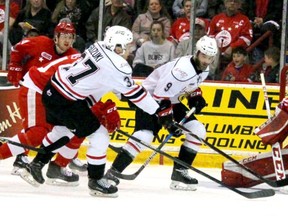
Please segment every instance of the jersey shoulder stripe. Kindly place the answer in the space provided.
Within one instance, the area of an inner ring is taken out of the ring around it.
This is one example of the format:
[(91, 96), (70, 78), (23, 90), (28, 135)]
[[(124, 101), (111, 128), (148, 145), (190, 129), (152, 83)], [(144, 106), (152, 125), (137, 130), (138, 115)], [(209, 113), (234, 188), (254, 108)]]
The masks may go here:
[(63, 82), (62, 82), (60, 77), (56, 75), (58, 74), (58, 70), (53, 77), (52, 76), (51, 82), (54, 87), (66, 98), (70, 100), (82, 100), (86, 98), (86, 97), (79, 94), (75, 92), (71, 89)]
[(111, 51), (104, 47), (104, 44), (98, 42), (98, 47), (102, 50), (103, 54), (105, 54), (107, 58), (110, 62), (115, 68), (116, 69), (120, 72), (126, 75), (131, 75), (132, 73), (132, 69), (128, 62), (122, 57), (114, 52)]
[(191, 56), (184, 56), (177, 59), (174, 66), (171, 71), (173, 77), (177, 80), (181, 82), (185, 82), (193, 78), (197, 75), (195, 70), (190, 60), (191, 58)]

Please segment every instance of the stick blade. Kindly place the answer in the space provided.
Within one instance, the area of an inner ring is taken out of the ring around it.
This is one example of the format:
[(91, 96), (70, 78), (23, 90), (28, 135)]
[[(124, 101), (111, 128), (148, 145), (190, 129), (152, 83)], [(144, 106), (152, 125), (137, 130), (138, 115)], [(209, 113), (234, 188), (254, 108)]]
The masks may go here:
[(134, 180), (144, 168), (141, 167), (138, 171), (132, 174), (124, 174), (120, 173), (115, 170), (111, 169), (111, 173), (115, 176), (122, 179), (127, 180)]
[(241, 195), (247, 198), (252, 199), (261, 198), (270, 197), (275, 195), (275, 191), (272, 189), (265, 189), (257, 191), (250, 193), (252, 192), (247, 193), (249, 192), (245, 192), (241, 191)]

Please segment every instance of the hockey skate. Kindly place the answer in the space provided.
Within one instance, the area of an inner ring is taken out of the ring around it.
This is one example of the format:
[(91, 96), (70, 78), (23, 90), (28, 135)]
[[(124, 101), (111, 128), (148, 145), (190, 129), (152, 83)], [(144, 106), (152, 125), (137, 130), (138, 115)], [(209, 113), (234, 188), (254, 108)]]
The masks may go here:
[(196, 187), (198, 183), (198, 180), (189, 176), (188, 169), (178, 168), (174, 168), (172, 173), (171, 178), (172, 181), (170, 185), (170, 189), (177, 190), (195, 191), (197, 189)]
[(22, 154), (17, 155), (15, 160), (13, 164), (13, 168), (11, 172), (12, 175), (20, 175), (20, 173), (22, 170), (22, 169), (26, 167), (26, 165), (30, 163), (30, 161), (28, 159), (27, 154), (26, 156), (23, 152)]
[(104, 176), (108, 181), (108, 182), (114, 186), (117, 186), (120, 182), (120, 181), (117, 177), (112, 174), (111, 169), (114, 169), (112, 168), (108, 169), (110, 170), (107, 170), (106, 174)]
[(103, 177), (104, 178), (102, 178), (98, 180), (90, 178), (89, 179), (88, 186), (90, 190), (90, 195), (92, 196), (109, 197), (115, 198), (118, 197), (117, 190), (118, 192), (118, 188), (109, 183), (107, 179)]
[(42, 168), (43, 168), (45, 164), (39, 161), (37, 162), (32, 161), (31, 163), (26, 165), (25, 169), (21, 172), (20, 173), (21, 178), (27, 182), (28, 183), (35, 187), (38, 187), (45, 182), (45, 178), (44, 180), (42, 173)]
[(68, 166), (71, 170), (79, 172), (87, 172), (87, 167), (89, 166), (85, 163), (83, 163), (77, 158), (74, 159), (70, 162)]
[(79, 175), (78, 175), (74, 173), (70, 170), (64, 167), (61, 167), (56, 164), (57, 163), (51, 162), (50, 163), (48, 167), (47, 172), (46, 174), (47, 178), (46, 184), (50, 185), (63, 186), (78, 186), (79, 184)]

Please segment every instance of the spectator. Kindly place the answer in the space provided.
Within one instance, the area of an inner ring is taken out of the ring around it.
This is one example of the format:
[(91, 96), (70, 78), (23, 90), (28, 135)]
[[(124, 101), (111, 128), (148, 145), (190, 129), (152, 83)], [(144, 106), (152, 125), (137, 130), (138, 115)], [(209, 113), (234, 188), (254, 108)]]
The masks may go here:
[[(136, 12), (136, 14), (139, 15), (146, 12), (147, 10), (147, 8), (145, 7), (147, 3), (147, 0), (138, 0), (136, 1), (135, 2), (135, 7), (134, 5)], [(173, 14), (172, 10), (172, 6), (174, 2), (174, 0), (165, 0), (165, 6), (168, 13), (172, 15)]]
[[(246, 0), (242, 8), (243, 13), (248, 16), (253, 25), (253, 41), (255, 41), (263, 35), (268, 30), (272, 31), (273, 35), (273, 41), (274, 45), (280, 47), (280, 42), (279, 38), (281, 37), (280, 33), (281, 33), (280, 29), (282, 21), (282, 16), (283, 0), (278, 1), (264, 0)], [(252, 50), (252, 54), (250, 59), (252, 63), (256, 63), (260, 61), (264, 56), (264, 52), (269, 46), (269, 37), (259, 44), (256, 48)]]
[(134, 41), (137, 47), (139, 47), (146, 41), (150, 40), (149, 36), (150, 36), (151, 23), (155, 20), (160, 21), (163, 23), (164, 27), (164, 33), (165, 37), (168, 37), (171, 29), (171, 22), (170, 17), (162, 1), (163, 0), (148, 0), (146, 4), (145, 9), (146, 12), (139, 15), (138, 16), (134, 22), (132, 28), (132, 30)]
[[(136, 17), (136, 12), (134, 8), (135, 4), (134, 0), (123, 0), (123, 8), (126, 13), (127, 11), (127, 14), (131, 17), (132, 23), (133, 23)], [(111, 0), (105, 0), (105, 6), (111, 5), (112, 4)]]
[(222, 71), (227, 63), (231, 61), (232, 48), (240, 46), (246, 49), (251, 43), (253, 36), (252, 26), (250, 22), (248, 17), (240, 13), (239, 11), (241, 0), (224, 0), (225, 12), (219, 14), (213, 17), (210, 23), (210, 26), (208, 31), (208, 35), (216, 38), (217, 42), (220, 52), (216, 60), (213, 65), (211, 65), (210, 71), (213, 76), (213, 79), (220, 79)]
[(232, 51), (232, 61), (226, 68), (223, 73), (221, 80), (226, 81), (242, 82), (246, 82), (250, 81), (249, 79), (254, 70), (253, 66), (247, 63), (248, 54), (246, 50), (242, 47), (234, 47)]
[[(2, 64), (3, 43), (4, 39), (4, 33), (3, 35), (4, 30), (5, 12), (5, 2), (4, 0), (0, 0), (0, 64)], [(11, 2), (10, 6), (9, 17), (9, 29), (10, 29), (14, 22), (19, 12), (19, 8), (20, 9), (18, 4), (14, 2)], [(8, 39), (7, 49), (7, 53), (9, 53), (11, 48), (11, 44), (9, 40)]]
[[(192, 42), (190, 36), (188, 39), (184, 40), (181, 41), (177, 46), (175, 52), (175, 57), (179, 57), (192, 54), (191, 52), (192, 48)], [(206, 34), (206, 25), (204, 20), (200, 18), (196, 18), (195, 21), (194, 39), (194, 44), (203, 36)]]
[(25, 35), (29, 29), (34, 28), (35, 28), (39, 31), (41, 35), (44, 35), (52, 37), (53, 31), (53, 27), (51, 21), (51, 13), (49, 9), (48, 9), (46, 5), (45, 0), (29, 0), (26, 4), (24, 8), (20, 11), (10, 31), (9, 36), (10, 41), (12, 45), (14, 45), (20, 41)]
[(277, 47), (269, 47), (264, 53), (264, 69), (265, 79), (267, 83), (279, 83), (280, 64), (280, 49)]
[[(118, 25), (123, 26), (129, 29), (131, 29), (132, 24), (131, 19), (131, 18), (123, 8), (123, 0), (111, 0), (111, 5), (105, 6), (104, 8), (103, 17), (102, 28), (103, 32), (104, 32), (106, 28), (111, 26)], [(95, 9), (94, 9), (88, 19), (86, 25), (86, 34), (87, 42), (86, 46), (88, 46), (96, 41), (98, 36), (98, 31), (99, 11), (99, 7)]]
[[(200, 17), (205, 17), (207, 13), (208, 1), (209, 0), (197, 0), (193, 2), (197, 3), (195, 4), (196, 10), (195, 16)], [(185, 2), (182, 0), (174, 0), (174, 2), (172, 8), (173, 12), (173, 16), (176, 18), (180, 17), (185, 16), (183, 4)]]
[(85, 50), (85, 45), (86, 31), (84, 23), (86, 21), (83, 15), (87, 12), (88, 12), (87, 8), (85, 12), (80, 6), (80, 2), (85, 3), (85, 1), (73, 0), (61, 0), (57, 5), (55, 9), (52, 14), (52, 21), (55, 26), (61, 19), (65, 18), (69, 18), (75, 27), (76, 29), (76, 39), (74, 45), (73, 43), (73, 47), (82, 52)]
[(190, 34), (190, 25), (191, 7), (191, 0), (184, 0), (183, 3), (185, 16), (177, 18), (172, 24), (170, 35), (168, 39), (172, 42), (174, 43), (175, 47), (177, 46), (179, 42), (188, 38)]
[[(9, 28), (11, 28), (14, 23), (17, 16), (19, 12), (20, 8), (18, 4), (14, 2), (12, 2), (10, 3), (9, 20)], [(0, 0), (0, 32), (3, 32), (4, 30), (5, 11), (5, 2), (4, 0)]]
[(208, 0), (208, 2), (207, 13), (206, 18), (210, 20), (216, 15), (221, 13), (224, 12), (225, 8), (223, 2), (223, 0)]
[(159, 21), (153, 21), (150, 28), (150, 36), (151, 40), (146, 42), (137, 50), (135, 58), (133, 62), (133, 76), (142, 76), (146, 77), (156, 68), (174, 59), (174, 54), (175, 50), (174, 46), (170, 41), (166, 40), (164, 33), (164, 26), (163, 22)]

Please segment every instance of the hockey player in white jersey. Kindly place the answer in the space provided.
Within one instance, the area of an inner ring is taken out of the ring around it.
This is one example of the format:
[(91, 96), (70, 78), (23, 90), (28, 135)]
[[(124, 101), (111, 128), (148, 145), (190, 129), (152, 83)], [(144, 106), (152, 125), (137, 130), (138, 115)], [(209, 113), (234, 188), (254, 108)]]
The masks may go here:
[[(205, 35), (197, 41), (195, 55), (185, 56), (174, 60), (154, 70), (142, 83), (143, 87), (153, 96), (156, 101), (162, 101), (162, 103), (172, 103), (174, 120), (178, 122), (184, 118), (188, 109), (185, 105), (181, 103), (181, 98), (186, 97), (190, 108), (195, 107), (196, 109), (195, 113), (197, 114), (206, 106), (206, 102), (202, 95), (200, 87), (201, 83), (206, 79), (209, 73), (209, 66), (213, 61), (218, 51), (216, 40)], [(121, 173), (133, 160), (139, 152), (143, 150), (144, 146), (131, 139), (129, 139), (115, 159), (111, 167), (105, 175), (109, 179), (111, 183), (119, 184), (119, 179), (113, 175), (112, 169)], [(154, 137), (161, 128), (157, 121), (157, 117), (136, 108), (136, 121), (135, 130), (133, 136), (147, 143), (151, 143)], [(172, 182), (169, 188), (177, 190), (195, 190), (198, 183), (197, 179), (193, 178), (188, 175), (188, 170), (175, 162), (171, 178)], [(199, 141), (190, 135), (186, 135), (186, 139), (181, 146), (178, 158), (188, 164), (192, 164), (201, 145)], [(184, 126), (190, 130), (200, 138), (205, 139), (206, 133), (204, 125), (199, 122), (193, 114), (186, 122)], [(181, 131), (171, 127), (167, 130), (177, 137), (181, 135)]]
[[(87, 137), (90, 143), (86, 154), (88, 165), (88, 175), (89, 179), (88, 186), (91, 191), (91, 195), (95, 195), (117, 197), (117, 187), (112, 185), (104, 178), (106, 159), (106, 154), (109, 143), (109, 134), (107, 130), (92, 112), (89, 106), (93, 106), (96, 102), (100, 101), (102, 96), (111, 91), (123, 94), (127, 98), (133, 103), (140, 108), (151, 115), (156, 113), (159, 117), (160, 122), (167, 124), (172, 123), (172, 115), (165, 111), (171, 109), (169, 106), (159, 105), (143, 87), (135, 83), (132, 77), (132, 70), (128, 63), (122, 56), (128, 53), (127, 44), (131, 43), (133, 38), (131, 31), (126, 28), (119, 26), (113, 26), (107, 30), (106, 34), (103, 41), (96, 42), (83, 52), (82, 56), (73, 66), (66, 70), (65, 68), (56, 72), (43, 90), (42, 101), (45, 107), (47, 120), (50, 124), (55, 125), (51, 132), (44, 138), (42, 145), (47, 154), (37, 154), (33, 161), (27, 167), (23, 175), (23, 179), (43, 184), (45, 180), (42, 175), (42, 168), (50, 159), (53, 155), (52, 151), (66, 144), (69, 139), (75, 135), (78, 137)], [(119, 50), (124, 51), (119, 54)], [(115, 130), (119, 127), (115, 126)]]

